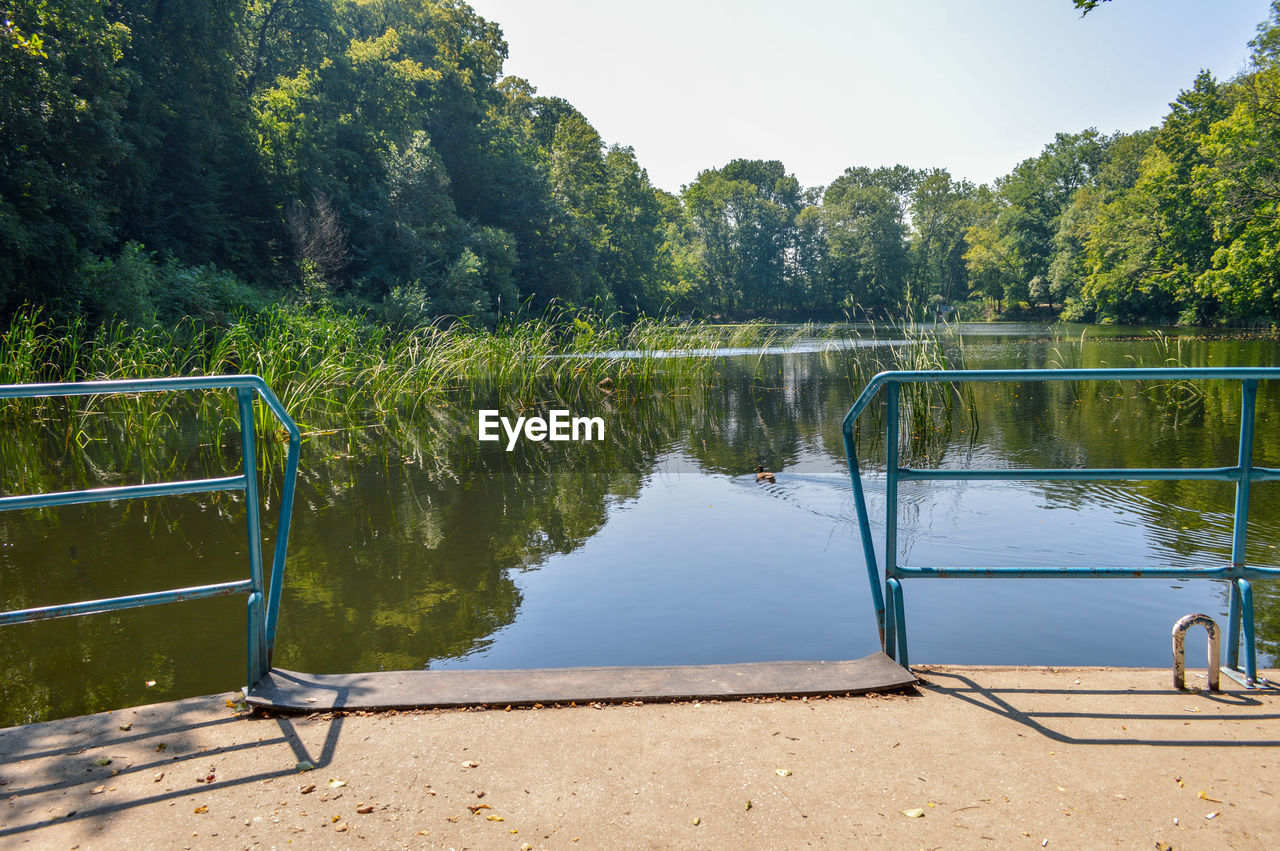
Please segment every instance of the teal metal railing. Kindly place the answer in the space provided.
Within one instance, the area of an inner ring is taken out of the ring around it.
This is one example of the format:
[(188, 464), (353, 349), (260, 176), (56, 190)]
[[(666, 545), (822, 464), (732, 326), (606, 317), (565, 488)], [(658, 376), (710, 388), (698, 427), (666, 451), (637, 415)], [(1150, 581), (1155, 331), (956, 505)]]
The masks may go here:
[[(1062, 369), (893, 371), (879, 373), (867, 385), (841, 423), (864, 554), (883, 650), (905, 666), (909, 664), (902, 583), (905, 578), (1068, 578), (1091, 577), (1126, 578), (1205, 578), (1229, 581), (1230, 593), (1226, 672), (1247, 687), (1258, 684), (1255, 643), (1253, 595), (1250, 580), (1280, 577), (1280, 568), (1247, 564), (1245, 552), (1251, 484), (1280, 479), (1280, 470), (1253, 465), (1253, 447), (1258, 381), (1280, 379), (1280, 368), (1141, 368), (1137, 369)], [(1235, 466), (1204, 468), (914, 469), (899, 465), (899, 397), (902, 384), (1085, 381), (1188, 380), (1240, 381), (1242, 397), (1239, 445)], [(1008, 567), (901, 565), (898, 561), (898, 483), (922, 480), (1024, 481), (1179, 480), (1231, 481), (1236, 485), (1231, 563), (1206, 567), (1091, 567), (1079, 565)], [(854, 424), (883, 387), (885, 391), (886, 503), (883, 580), (878, 566), (854, 441)], [(1241, 638), (1244, 646), (1244, 669), (1240, 668)]]
[[(273, 655), (300, 448), (300, 431), (280, 402), (260, 376), (238, 375), (0, 386), (0, 399), (11, 399), (232, 389), (237, 393), (241, 438), (241, 473), (234, 476), (51, 493), (0, 497), (0, 511), (218, 491), (245, 491), (249, 579), (56, 605), (0, 613), (0, 625), (89, 614), (241, 593), (247, 594), (247, 687), (256, 684), (269, 670)], [(288, 449), (269, 588), (264, 585), (254, 409), (255, 396), (259, 397), (288, 433)]]

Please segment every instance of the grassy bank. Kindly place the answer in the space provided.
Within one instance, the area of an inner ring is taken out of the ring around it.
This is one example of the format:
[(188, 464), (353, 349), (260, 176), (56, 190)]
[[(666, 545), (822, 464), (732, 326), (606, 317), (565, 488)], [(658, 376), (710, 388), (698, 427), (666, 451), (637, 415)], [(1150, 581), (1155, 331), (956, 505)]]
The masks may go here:
[[(188, 319), (173, 327), (110, 322), (94, 330), (80, 321), (61, 326), (34, 310), (17, 313), (0, 335), (0, 383), (60, 382), (186, 375), (253, 373), (263, 377), (297, 419), (307, 422), (369, 420), (393, 412), (411, 416), (425, 404), (482, 400), (515, 409), (549, 401), (569, 402), (599, 390), (606, 378), (617, 395), (652, 393), (662, 382), (686, 383), (707, 367), (705, 354), (732, 347), (769, 345), (780, 341), (779, 330), (763, 324), (717, 326), (681, 321), (644, 319), (628, 325), (582, 311), (560, 310), (492, 330), (436, 324), (397, 330), (325, 306), (280, 304), (259, 312), (242, 314), (227, 326), (208, 326)], [(656, 357), (675, 351), (685, 355)]]

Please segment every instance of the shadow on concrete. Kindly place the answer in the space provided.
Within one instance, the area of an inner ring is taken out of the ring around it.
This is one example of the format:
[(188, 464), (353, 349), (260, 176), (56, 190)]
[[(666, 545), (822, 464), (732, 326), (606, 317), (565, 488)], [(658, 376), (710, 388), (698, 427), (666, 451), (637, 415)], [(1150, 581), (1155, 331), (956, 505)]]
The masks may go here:
[[(138, 732), (120, 730), (117, 722), (123, 714), (89, 716), (0, 731), (0, 795), (9, 806), (8, 812), (0, 811), (0, 840), (25, 834), (56, 823), (114, 817), (147, 805), (278, 778), (302, 776), (296, 764), (306, 762), (319, 770), (332, 762), (344, 723), (340, 715), (328, 721), (325, 739), (315, 754), (303, 743), (291, 717), (261, 718), (242, 713), (214, 720), (184, 720), (181, 710), (157, 726)], [(196, 764), (224, 754), (283, 745), (290, 747), (294, 763), (277, 770), (205, 782)], [(189, 779), (157, 793), (122, 799), (105, 796), (99, 787), (128, 780), (155, 772), (155, 783), (184, 776)], [(230, 725), (243, 725), (235, 743), (212, 747), (199, 744), (195, 734)], [(27, 820), (13, 810), (27, 798), (38, 795), (57, 801), (48, 814)], [(119, 752), (147, 754), (143, 759), (132, 760), (110, 756)], [(95, 753), (110, 761), (109, 765), (86, 764)], [(261, 735), (261, 725), (271, 725), (275, 735)], [(30, 772), (22, 771), (23, 763), (39, 762)], [(78, 738), (80, 742), (66, 743), (69, 738)]]
[(1082, 719), (1136, 723), (1146, 721), (1176, 721), (1199, 726), (1211, 722), (1241, 724), (1280, 720), (1280, 715), (1274, 712), (1212, 713), (1201, 711), (1177, 713), (1120, 712), (1040, 710), (1018, 708), (1019, 698), (1034, 695), (1067, 695), (1085, 698), (1104, 696), (1143, 696), (1167, 698), (1183, 697), (1207, 702), (1208, 706), (1263, 709), (1274, 704), (1262, 701), (1247, 690), (1218, 692), (1194, 691), (1180, 693), (1169, 690), (1131, 689), (1073, 689), (1005, 688), (984, 686), (963, 673), (915, 668), (915, 672), (920, 678), (919, 688), (962, 701), (1018, 723), (1050, 740), (1064, 744), (1126, 745), (1182, 747), (1280, 747), (1279, 738), (1242, 739), (1150, 738), (1115, 736), (1088, 736), (1072, 735), (1053, 728), (1049, 720)]

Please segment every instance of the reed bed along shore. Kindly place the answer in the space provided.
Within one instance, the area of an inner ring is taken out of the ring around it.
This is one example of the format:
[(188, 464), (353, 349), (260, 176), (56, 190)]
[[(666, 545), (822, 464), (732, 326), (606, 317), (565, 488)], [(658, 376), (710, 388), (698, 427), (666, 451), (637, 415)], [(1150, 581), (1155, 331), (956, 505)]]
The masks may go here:
[(584, 311), (558, 309), (491, 329), (435, 324), (396, 330), (323, 305), (294, 304), (240, 315), (226, 326), (212, 326), (188, 319), (175, 327), (130, 325), (119, 321), (92, 330), (79, 320), (62, 325), (34, 310), (19, 312), (0, 333), (0, 384), (82, 381), (171, 376), (252, 373), (262, 377), (296, 418), (305, 423), (364, 422), (393, 413), (411, 417), (425, 405), (482, 402), (518, 409), (550, 401), (570, 403), (605, 386), (617, 395), (646, 395), (664, 384), (683, 384), (701, 375), (709, 363), (708, 355), (730, 348), (769, 347), (805, 332), (802, 328), (785, 331), (759, 322), (725, 327), (698, 322), (643, 318), (628, 325)]

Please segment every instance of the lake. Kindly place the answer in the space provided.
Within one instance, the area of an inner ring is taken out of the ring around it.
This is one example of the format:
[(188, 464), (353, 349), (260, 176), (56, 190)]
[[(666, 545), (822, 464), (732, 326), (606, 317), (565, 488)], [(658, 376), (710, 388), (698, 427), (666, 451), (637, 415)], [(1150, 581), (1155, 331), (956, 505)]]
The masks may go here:
[[(378, 670), (684, 664), (859, 657), (879, 648), (839, 424), (888, 344), (861, 331), (848, 345), (804, 339), (785, 352), (744, 351), (716, 358), (705, 379), (635, 400), (602, 391), (572, 411), (606, 421), (601, 442), (480, 443), (475, 405), (437, 405), (405, 429), (334, 431), (306, 423), (275, 665), (315, 673)], [(1230, 560), (1234, 487), (1222, 482), (987, 483), (903, 483), (899, 538), (903, 564), (1217, 565)], [(1168, 387), (1148, 384), (978, 385), (903, 446), (915, 466), (1210, 466), (1235, 464), (1239, 384)], [(905, 583), (911, 658), (914, 663), (1169, 666), (1171, 626), (1183, 614), (1205, 611), (1226, 627), (1226, 583), (1149, 580), (914, 580)], [(244, 597), (233, 597), (7, 627), (0, 634), (0, 726), (238, 688), (244, 680)], [(241, 496), (200, 495), (0, 514), (0, 605), (4, 610), (244, 578), (247, 573)], [(1273, 335), (1184, 330), (1165, 338), (1140, 329), (1022, 324), (953, 326), (937, 339), (952, 363), (971, 368), (1277, 365), (1280, 343)], [(157, 436), (90, 439), (52, 420), (0, 438), (5, 494), (225, 474), (216, 440), (185, 421)], [(1280, 539), (1280, 484), (1254, 486), (1249, 560), (1274, 566)], [(1280, 466), (1280, 388), (1265, 382), (1260, 389), (1254, 464)], [(873, 530), (884, 535), (883, 434), (869, 426), (860, 445)], [(1280, 588), (1260, 581), (1255, 585), (1261, 665), (1280, 653)], [(278, 475), (269, 477), (263, 525), (273, 528)], [(1190, 664), (1203, 665), (1203, 631), (1189, 643)], [(777, 473), (776, 484), (756, 484), (757, 464)]]

